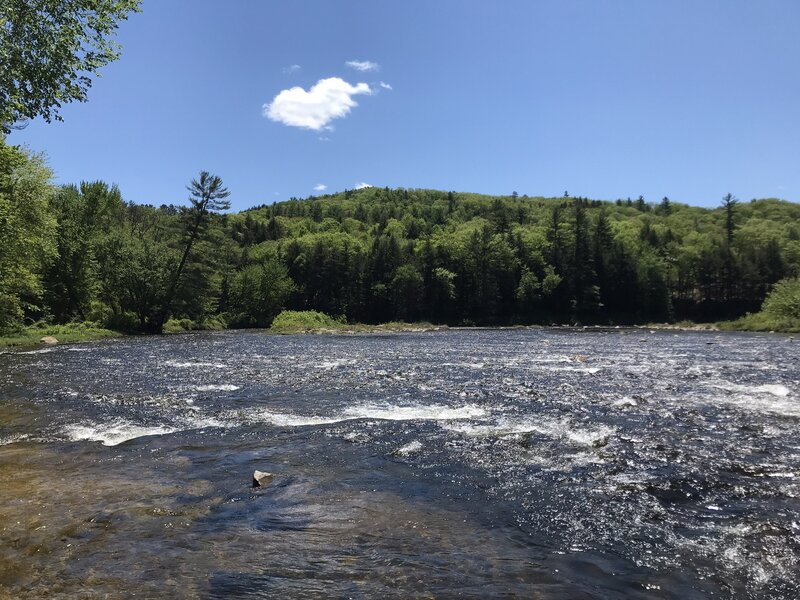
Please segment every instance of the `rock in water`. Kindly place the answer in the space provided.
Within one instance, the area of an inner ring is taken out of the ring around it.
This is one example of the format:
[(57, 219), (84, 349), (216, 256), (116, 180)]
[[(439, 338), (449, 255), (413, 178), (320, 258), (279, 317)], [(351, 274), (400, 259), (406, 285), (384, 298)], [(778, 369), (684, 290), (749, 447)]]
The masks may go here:
[(56, 338), (52, 336), (45, 336), (40, 339), (40, 342), (43, 344), (51, 345), (59, 343), (57, 339), (58, 338)]
[(271, 481), (273, 477), (273, 473), (263, 472), (256, 469), (253, 476), (253, 487), (262, 487), (268, 485)]

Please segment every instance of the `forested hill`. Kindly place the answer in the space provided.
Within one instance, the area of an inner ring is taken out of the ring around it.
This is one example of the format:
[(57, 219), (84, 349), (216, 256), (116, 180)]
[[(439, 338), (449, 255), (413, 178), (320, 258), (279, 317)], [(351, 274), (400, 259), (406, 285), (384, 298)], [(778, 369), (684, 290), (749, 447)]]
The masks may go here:
[[(282, 309), (314, 309), (355, 322), (428, 321), (453, 324), (624, 323), (686, 319), (705, 321), (731, 318), (758, 309), (775, 281), (800, 274), (800, 205), (773, 199), (736, 202), (732, 197), (713, 210), (664, 201), (649, 203), (642, 199), (607, 202), (578, 198), (495, 197), (433, 190), (368, 188), (303, 200), (291, 200), (232, 214), (198, 211), (198, 207), (146, 206), (126, 203), (117, 189), (101, 182), (55, 188), (42, 160), (12, 146), (0, 148), (0, 329), (40, 320), (59, 323), (85, 319), (121, 330), (159, 330), (167, 318), (185, 318), (200, 323), (212, 320), (234, 326), (265, 326)], [(187, 241), (195, 230), (197, 235), (187, 253)], [(175, 274), (185, 255), (184, 272)]]
[(250, 261), (274, 260), (285, 266), (297, 287), (291, 305), (314, 308), (360, 321), (376, 322), (397, 319), (460, 323), (626, 323), (672, 319), (717, 320), (757, 310), (774, 282), (800, 273), (800, 205), (774, 199), (738, 203), (730, 197), (714, 210), (674, 203), (666, 199), (650, 204), (640, 197), (611, 202), (569, 197), (547, 198), (512, 195), (500, 197), (428, 190), (367, 188), (338, 194), (259, 207), (228, 218), (231, 232)]

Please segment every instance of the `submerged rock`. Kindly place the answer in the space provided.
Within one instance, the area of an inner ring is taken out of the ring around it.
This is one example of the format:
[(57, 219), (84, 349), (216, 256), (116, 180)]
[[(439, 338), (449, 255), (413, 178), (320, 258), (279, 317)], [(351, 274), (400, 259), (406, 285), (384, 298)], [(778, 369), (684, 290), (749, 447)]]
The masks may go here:
[(393, 455), (403, 457), (412, 455), (417, 453), (421, 451), (423, 446), (421, 442), (417, 440), (415, 440), (397, 449), (392, 452)]
[(631, 397), (626, 396), (613, 402), (613, 406), (618, 407), (634, 407), (638, 406), (637, 400)]
[(253, 476), (253, 480), (252, 487), (262, 487), (268, 485), (271, 481), (273, 477), (272, 473), (255, 470)]
[(59, 343), (59, 342), (56, 337), (50, 336), (45, 336), (40, 339), (40, 343), (48, 345), (51, 345)]

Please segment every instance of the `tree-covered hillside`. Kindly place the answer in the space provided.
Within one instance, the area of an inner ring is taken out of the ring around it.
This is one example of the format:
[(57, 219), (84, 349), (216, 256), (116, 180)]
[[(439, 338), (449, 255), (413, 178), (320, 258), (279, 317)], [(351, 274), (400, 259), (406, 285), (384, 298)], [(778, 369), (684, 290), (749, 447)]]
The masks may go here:
[(119, 190), (101, 182), (54, 188), (43, 160), (19, 148), (1, 145), (0, 154), (0, 326), (7, 329), (37, 320), (60, 323), (89, 320), (119, 330), (159, 331), (168, 317), (241, 326), (267, 326), (281, 309), (312, 309), (364, 323), (424, 320), (449, 324), (630, 323), (684, 319), (704, 321), (734, 318), (758, 308), (776, 281), (800, 275), (800, 205), (773, 199), (737, 203), (730, 195), (715, 209), (698, 208), (663, 200), (650, 204), (642, 198), (610, 202), (568, 197), (493, 196), (428, 190), (367, 188), (303, 200), (296, 199), (226, 215), (198, 206), (145, 206), (125, 202)]
[(548, 322), (617, 323), (678, 319), (709, 320), (732, 317), (758, 309), (773, 283), (800, 270), (800, 205), (775, 200), (762, 200), (739, 204), (729, 198), (728, 206), (712, 210), (671, 203), (667, 198), (650, 205), (642, 199), (607, 202), (578, 198), (491, 197), (473, 194), (424, 190), (370, 188), (302, 201), (292, 200), (228, 217), (235, 241), (246, 248), (247, 261), (274, 261), (286, 267), (297, 288), (291, 300), (294, 307), (312, 308), (366, 322), (424, 318), (442, 322), (479, 324)]

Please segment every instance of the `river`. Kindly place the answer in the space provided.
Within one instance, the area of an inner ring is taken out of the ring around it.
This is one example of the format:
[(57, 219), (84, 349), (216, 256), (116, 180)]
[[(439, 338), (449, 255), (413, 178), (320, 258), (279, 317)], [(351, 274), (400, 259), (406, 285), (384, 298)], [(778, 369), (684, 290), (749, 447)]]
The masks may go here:
[[(270, 336), (260, 332), (222, 332), (125, 339), (0, 353), (0, 595), (12, 598), (463, 598), (508, 597), (552, 599), (661, 598), (799, 598), (800, 586), (800, 345), (781, 335), (667, 331), (546, 329), (542, 330), (476, 330), (380, 335)], [(269, 486), (250, 487), (255, 469), (275, 474)]]

